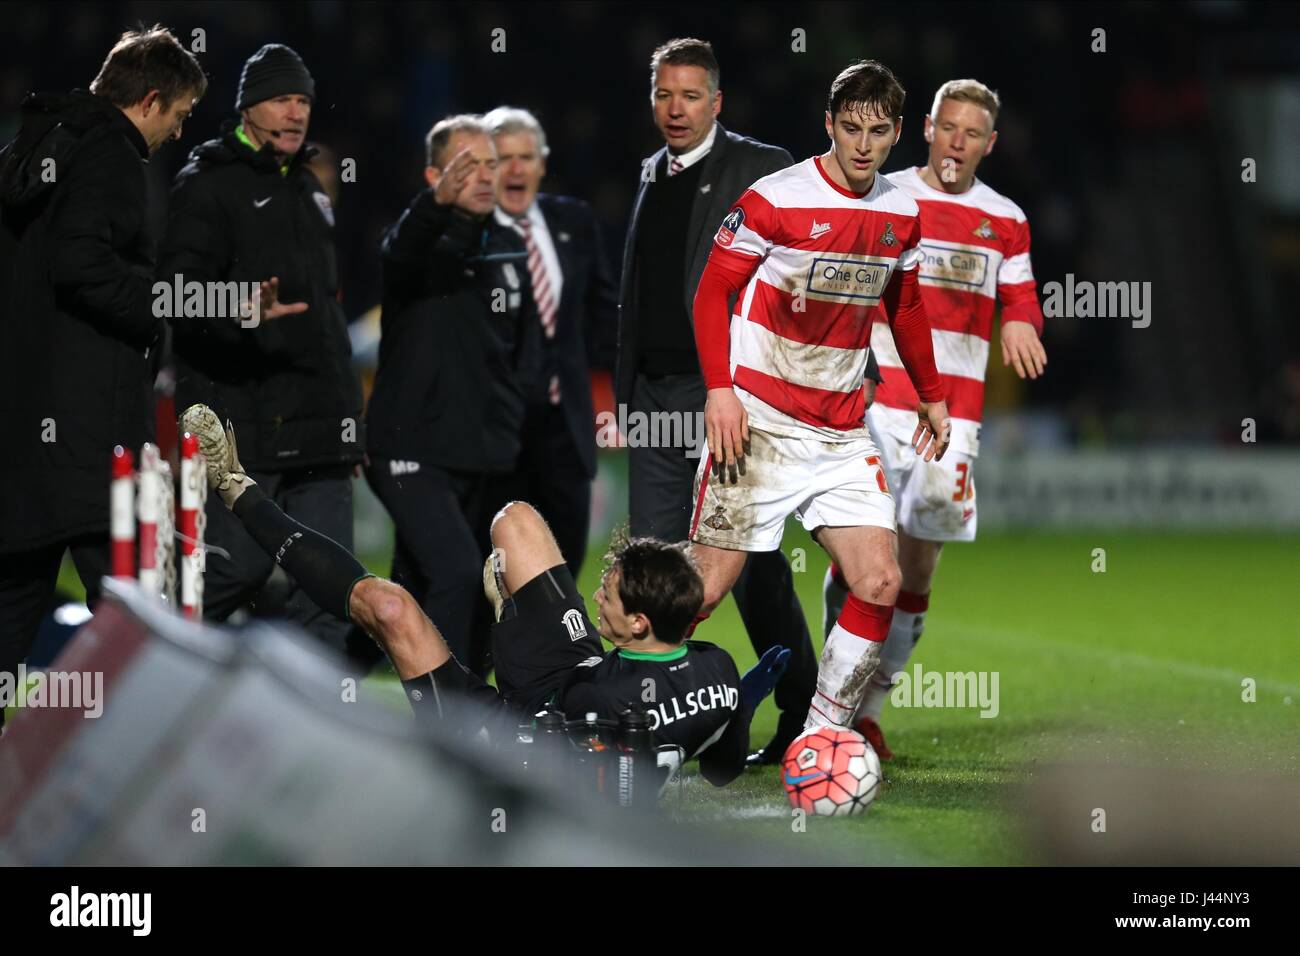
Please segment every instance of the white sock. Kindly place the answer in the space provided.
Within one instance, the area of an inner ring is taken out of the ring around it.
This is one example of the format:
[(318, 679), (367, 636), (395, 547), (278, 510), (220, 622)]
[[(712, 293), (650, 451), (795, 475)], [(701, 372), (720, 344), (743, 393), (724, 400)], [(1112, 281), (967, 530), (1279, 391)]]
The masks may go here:
[(896, 608), (890, 630), (881, 653), (880, 664), (868, 685), (861, 704), (854, 717), (854, 723), (866, 716), (878, 721), (893, 684), (894, 675), (905, 670), (923, 630), (926, 612), (910, 613)]
[(864, 692), (879, 663), (883, 642), (870, 640), (853, 634), (837, 622), (827, 637), (819, 664), (817, 691), (812, 700), (805, 725), (805, 730), (826, 726), (847, 728), (860, 703)]

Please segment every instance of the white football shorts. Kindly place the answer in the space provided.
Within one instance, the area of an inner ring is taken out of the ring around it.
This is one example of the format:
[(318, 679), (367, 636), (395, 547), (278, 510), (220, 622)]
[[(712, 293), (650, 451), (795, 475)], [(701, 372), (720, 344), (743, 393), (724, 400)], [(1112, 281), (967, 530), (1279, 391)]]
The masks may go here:
[(705, 545), (754, 552), (779, 549), (787, 517), (793, 513), (810, 532), (821, 526), (876, 526), (895, 531), (895, 504), (888, 487), (880, 452), (867, 434), (843, 443), (771, 434), (750, 422), (750, 451), (744, 458), (744, 471), (735, 483), (714, 476), (712, 454), (703, 455), (695, 479), (690, 539)]
[(927, 462), (915, 453), (911, 442), (918, 420), (915, 412), (873, 404), (867, 411), (867, 423), (875, 444), (880, 448), (888, 483), (896, 498), (898, 510), (898, 527), (917, 539), (941, 542), (975, 540), (977, 526), (975, 485), (973, 471), (976, 457), (950, 447), (942, 460)]

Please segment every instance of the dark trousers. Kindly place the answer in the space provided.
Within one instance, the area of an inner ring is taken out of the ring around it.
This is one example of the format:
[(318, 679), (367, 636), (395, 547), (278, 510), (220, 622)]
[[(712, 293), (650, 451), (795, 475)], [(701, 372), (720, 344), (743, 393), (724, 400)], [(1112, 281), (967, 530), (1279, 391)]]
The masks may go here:
[[(81, 536), (29, 551), (0, 555), (0, 673), (16, 675), (18, 665), (26, 660), (43, 618), (52, 609), (59, 571), (64, 552), (69, 550), (86, 591), (86, 602), (93, 610), (101, 594), (101, 577), (111, 573), (108, 533)], [(0, 707), (0, 727), (4, 722), (3, 709)]]
[[(205, 506), (207, 551), (204, 574), (204, 619), (223, 622), (238, 608), (250, 606), (256, 616), (289, 619), (342, 654), (346, 654), (351, 625), (320, 609), (294, 582), (285, 578), (279, 588), (271, 577), (276, 565), (272, 556), (263, 551), (214, 492), (209, 492)], [(264, 493), (290, 517), (353, 551), (352, 466), (342, 464), (281, 472), (249, 472)]]
[[(816, 687), (818, 665), (805, 617), (794, 588), (791, 568), (783, 551), (752, 553), (732, 592), (756, 654), (760, 656), (772, 646), (783, 645), (793, 651), (787, 670), (774, 691), (774, 700), (781, 713), (781, 732), (787, 733), (803, 722)], [(701, 457), (687, 457), (685, 448), (629, 448), (630, 531), (633, 536), (653, 536), (674, 542), (687, 538), (691, 516), (693, 481)], [(677, 412), (687, 416), (702, 413), (707, 392), (699, 375), (672, 375), (653, 378), (638, 374), (635, 380), (629, 413)], [(683, 427), (683, 435), (699, 435), (703, 447), (702, 427)]]
[[(520, 455), (514, 471), (506, 475), (495, 476), (488, 481), (484, 511), (487, 522), (505, 504), (514, 500), (524, 501), (533, 506), (549, 525), (572, 576), (577, 579), (587, 550), (590, 516), (592, 478), (587, 475), (561, 405), (531, 405), (525, 418)], [(485, 536), (490, 529), (484, 527), (480, 533)]]
[(392, 580), (407, 589), (434, 623), (459, 661), (477, 671), (481, 670), (471, 652), (476, 621), (487, 601), (482, 594), (482, 568), (487, 552), (487, 539), (480, 534), (486, 479), (483, 475), (450, 471), (426, 464), (372, 458), (365, 472), (371, 486), (395, 523), (395, 541)]

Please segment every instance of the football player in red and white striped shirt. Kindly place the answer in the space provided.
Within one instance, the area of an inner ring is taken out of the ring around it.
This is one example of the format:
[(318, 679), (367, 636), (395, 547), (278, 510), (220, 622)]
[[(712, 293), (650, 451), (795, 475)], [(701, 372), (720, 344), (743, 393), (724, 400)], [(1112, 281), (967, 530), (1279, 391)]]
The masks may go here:
[(702, 620), (734, 584), (748, 552), (778, 549), (786, 518), (793, 512), (844, 572), (851, 591), (825, 645), (806, 726), (851, 724), (888, 632), (901, 577), (895, 557), (895, 513), (878, 452), (865, 426), (864, 378), (873, 318), (882, 311), (918, 394), (910, 445), (928, 460), (943, 458), (951, 426), (917, 281), (920, 237), (916, 202), (878, 173), (900, 133), (904, 90), (889, 69), (870, 60), (846, 68), (832, 84), (824, 123), (832, 144), (827, 152), (756, 181), (724, 218), (697, 290), (694, 307), (695, 335), (707, 392), (705, 421), (709, 451), (697, 474), (690, 538), (706, 591)]
[[(978, 453), (985, 376), (995, 308), (1001, 303), (1000, 345), (1004, 364), (1011, 364), (1021, 378), (1038, 378), (1044, 371), (1047, 356), (1040, 340), (1043, 320), (1030, 261), (1030, 234), (1026, 217), (1018, 206), (975, 177), (976, 169), (996, 143), (997, 94), (975, 79), (952, 80), (939, 87), (923, 132), (930, 146), (927, 166), (891, 173), (887, 178), (915, 200), (920, 209), (922, 259), (919, 280), (926, 311), (932, 325), (935, 357), (953, 419), (952, 447), (942, 461), (920, 461), (908, 448), (916, 396), (887, 324), (876, 319), (871, 342), (884, 378), (866, 417), (898, 504), (898, 538), (902, 585), (881, 665), (869, 686), (855, 724), (883, 758), (891, 756), (878, 723), (893, 673), (903, 670), (922, 632), (935, 568), (945, 541), (973, 541), (976, 533), (975, 459)], [(845, 592), (831, 568), (826, 579), (827, 628)]]

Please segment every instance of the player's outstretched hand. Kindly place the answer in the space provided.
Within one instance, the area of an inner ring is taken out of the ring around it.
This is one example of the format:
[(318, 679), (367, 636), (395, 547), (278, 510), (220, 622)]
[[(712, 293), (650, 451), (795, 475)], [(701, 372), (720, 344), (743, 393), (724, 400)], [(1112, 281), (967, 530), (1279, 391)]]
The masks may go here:
[(288, 314), (294, 314), (306, 311), (308, 307), (307, 302), (285, 303), (279, 302), (279, 277), (273, 277), (260, 283), (261, 307), (261, 318), (265, 320), (272, 320)]
[(951, 421), (945, 401), (929, 403), (921, 402), (918, 406), (919, 421), (912, 440), (912, 445), (918, 455), (922, 455), (925, 461), (938, 460), (942, 458), (949, 444), (951, 436)]
[(1012, 365), (1020, 378), (1036, 379), (1044, 373), (1047, 362), (1046, 352), (1037, 332), (1031, 323), (1022, 321), (1010, 321), (1002, 323), (1000, 339), (1004, 365)]
[(745, 454), (744, 450), (749, 441), (747, 413), (732, 387), (709, 389), (706, 400), (705, 421), (707, 442), (714, 463), (715, 472), (724, 482), (729, 475), (733, 481), (738, 480), (736, 476), (738, 464)]
[(778, 645), (768, 649), (756, 664), (741, 677), (740, 686), (742, 705), (752, 713), (765, 698), (770, 694), (785, 671), (792, 653), (791, 649)]

